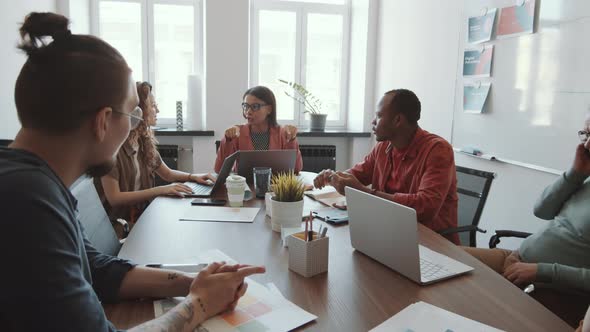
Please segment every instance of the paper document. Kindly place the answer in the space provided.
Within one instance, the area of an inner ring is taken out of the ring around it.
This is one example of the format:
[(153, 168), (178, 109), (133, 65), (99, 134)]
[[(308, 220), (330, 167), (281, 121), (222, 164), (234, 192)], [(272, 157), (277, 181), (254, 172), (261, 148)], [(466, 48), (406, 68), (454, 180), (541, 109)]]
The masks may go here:
[(252, 223), (261, 208), (249, 207), (243, 207), (239, 208), (227, 207), (201, 206), (192, 206), (188, 209), (185, 212), (179, 220), (182, 221), (206, 221), (225, 222), (229, 222)]
[[(264, 286), (247, 277), (248, 288), (246, 293), (239, 301), (236, 310), (210, 318), (194, 330), (200, 332), (232, 332), (255, 331), (290, 331), (318, 318), (305, 311), (283, 297), (283, 296), (274, 284), (270, 283)], [(183, 298), (171, 298), (154, 301), (154, 311), (156, 317), (161, 316), (180, 302)], [(235, 261), (218, 250), (213, 250), (199, 256), (199, 260), (208, 262), (217, 261), (225, 261), (232, 265)]]
[(470, 332), (474, 331), (483, 332), (493, 332), (502, 331), (492, 327), (464, 317), (424, 302), (418, 302), (410, 305), (369, 332), (451, 332)]
[(339, 205), (346, 205), (346, 197), (338, 193), (335, 188), (331, 186), (328, 186), (321, 189), (317, 189), (305, 192), (304, 194), (309, 197), (327, 206), (331, 206), (335, 203)]

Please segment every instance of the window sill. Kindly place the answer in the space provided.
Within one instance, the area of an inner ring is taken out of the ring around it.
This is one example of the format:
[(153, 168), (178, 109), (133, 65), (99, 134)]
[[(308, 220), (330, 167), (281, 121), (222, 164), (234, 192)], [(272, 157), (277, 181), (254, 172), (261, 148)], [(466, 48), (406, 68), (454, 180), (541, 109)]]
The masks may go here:
[(370, 132), (351, 131), (344, 129), (327, 129), (323, 131), (311, 131), (308, 129), (304, 130), (298, 131), (297, 136), (300, 137), (359, 137), (368, 137), (372, 136)]
[(190, 137), (197, 136), (203, 136), (214, 137), (214, 130), (197, 130), (185, 129), (179, 130), (175, 128), (156, 128), (154, 132), (156, 136), (192, 136)]

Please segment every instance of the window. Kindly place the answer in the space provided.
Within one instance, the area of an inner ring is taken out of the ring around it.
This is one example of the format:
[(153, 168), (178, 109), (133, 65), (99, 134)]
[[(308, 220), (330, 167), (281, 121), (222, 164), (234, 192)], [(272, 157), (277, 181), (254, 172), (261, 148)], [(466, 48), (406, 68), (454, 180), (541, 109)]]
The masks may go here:
[(328, 127), (346, 127), (346, 103), (350, 6), (348, 0), (252, 0), (251, 5), (250, 85), (266, 85), (273, 90), (277, 99), (277, 117), (281, 124), (307, 125), (310, 118), (303, 113), (304, 107), (284, 94), (291, 91), (277, 80), (282, 79), (299, 83), (322, 100), (324, 113), (328, 114)]
[(176, 101), (182, 101), (185, 108), (185, 117), (188, 87), (187, 82), (188, 75), (199, 73), (198, 66), (201, 56), (201, 38), (199, 26), (200, 12), (200, 0), (93, 0), (92, 6), (93, 16), (92, 33), (100, 37), (118, 49), (125, 58), (133, 71), (133, 76), (136, 81), (148, 81), (152, 84), (160, 112), (158, 124), (173, 124), (176, 116)]

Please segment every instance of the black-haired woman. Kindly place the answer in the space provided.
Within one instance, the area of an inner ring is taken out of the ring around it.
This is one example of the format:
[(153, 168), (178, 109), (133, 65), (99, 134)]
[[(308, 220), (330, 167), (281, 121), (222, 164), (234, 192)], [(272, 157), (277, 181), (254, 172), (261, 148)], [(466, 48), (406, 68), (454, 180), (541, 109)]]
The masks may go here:
[(219, 172), (226, 157), (239, 150), (297, 150), (297, 155), (295, 169), (296, 174), (302, 169), (302, 159), (297, 140), (297, 128), (291, 125), (279, 126), (276, 119), (276, 100), (274, 94), (269, 88), (262, 86), (257, 86), (247, 90), (243, 95), (242, 110), (243, 117), (247, 120), (247, 124), (233, 126), (227, 129), (221, 142), (215, 163), (214, 171)]

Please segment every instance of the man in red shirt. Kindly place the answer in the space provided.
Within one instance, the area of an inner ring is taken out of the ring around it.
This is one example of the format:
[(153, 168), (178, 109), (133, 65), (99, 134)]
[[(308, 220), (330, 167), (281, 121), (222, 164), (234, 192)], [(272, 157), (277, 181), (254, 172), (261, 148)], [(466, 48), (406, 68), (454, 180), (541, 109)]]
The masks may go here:
[[(418, 124), (421, 108), (420, 101), (412, 91), (400, 89), (387, 92), (381, 99), (373, 124), (373, 131), (378, 142), (364, 160), (345, 172), (335, 172), (331, 170), (323, 170), (314, 180), (315, 187), (321, 188), (328, 184), (334, 186), (339, 193), (343, 194), (346, 186), (352, 187), (415, 209), (418, 221), (433, 230), (438, 231), (457, 226), (457, 203), (456, 172), (452, 147), (445, 139), (421, 129)], [(454, 243), (459, 244), (457, 233), (446, 237)], [(371, 183), (372, 189), (366, 188)]]

